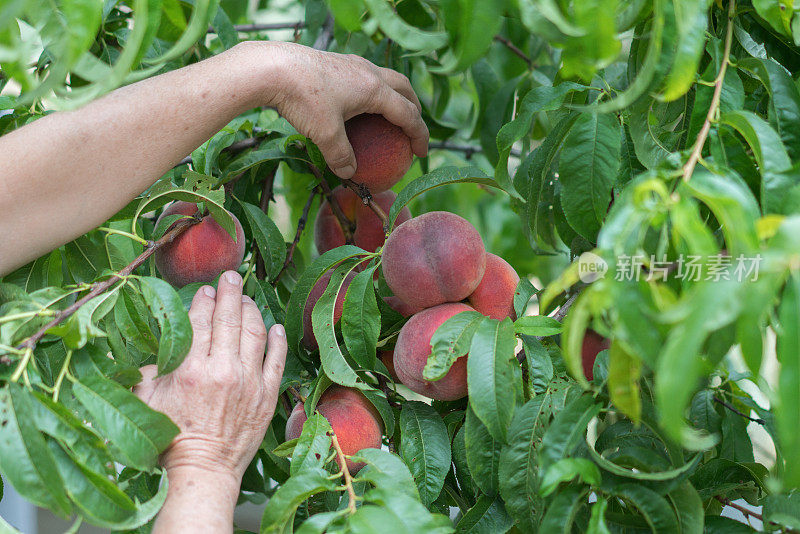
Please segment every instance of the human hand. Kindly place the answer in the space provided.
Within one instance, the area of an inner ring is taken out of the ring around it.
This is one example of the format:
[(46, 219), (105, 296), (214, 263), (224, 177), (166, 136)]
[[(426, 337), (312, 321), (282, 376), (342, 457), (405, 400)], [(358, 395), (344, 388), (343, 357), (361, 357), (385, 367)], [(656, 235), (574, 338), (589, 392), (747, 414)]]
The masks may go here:
[[(194, 334), (190, 351), (178, 369), (158, 378), (155, 365), (142, 368), (143, 380), (133, 391), (151, 407), (167, 414), (180, 427), (180, 433), (162, 456), (162, 462), (171, 478), (174, 471), (189, 470), (222, 478), (229, 489), (237, 493), (243, 473), (259, 447), (274, 413), (287, 350), (285, 333), (281, 325), (274, 325), (267, 334), (260, 312), (251, 298), (242, 295), (242, 277), (237, 273), (229, 270), (220, 277), (217, 292), (210, 286), (203, 286), (194, 297), (189, 313)], [(268, 350), (264, 358), (265, 345)]]
[(420, 114), (421, 106), (407, 77), (393, 70), (377, 66), (362, 57), (321, 51), (293, 43), (271, 42), (247, 42), (236, 45), (262, 59), (257, 62), (273, 65), (272, 75), (281, 80), (276, 89), (271, 82), (272, 92), (264, 97), (266, 104), (274, 107), (302, 134), (308, 137), (317, 144), (331, 169), (341, 178), (350, 178), (356, 170), (355, 156), (345, 133), (344, 121), (363, 113), (381, 114), (389, 121), (403, 129), (411, 140), (412, 150), (419, 158), (427, 155), (429, 134)]

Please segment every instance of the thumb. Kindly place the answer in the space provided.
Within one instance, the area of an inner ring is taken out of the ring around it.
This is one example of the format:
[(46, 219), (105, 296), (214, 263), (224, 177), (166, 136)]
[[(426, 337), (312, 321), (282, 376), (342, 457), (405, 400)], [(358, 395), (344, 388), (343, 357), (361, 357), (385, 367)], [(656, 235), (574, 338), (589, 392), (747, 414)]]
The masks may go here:
[(343, 179), (348, 179), (352, 177), (356, 170), (357, 166), (354, 152), (350, 143), (347, 137), (343, 121), (340, 118), (338, 121), (323, 129), (319, 139), (311, 139), (316, 143), (323, 155), (327, 164), (336, 175)]

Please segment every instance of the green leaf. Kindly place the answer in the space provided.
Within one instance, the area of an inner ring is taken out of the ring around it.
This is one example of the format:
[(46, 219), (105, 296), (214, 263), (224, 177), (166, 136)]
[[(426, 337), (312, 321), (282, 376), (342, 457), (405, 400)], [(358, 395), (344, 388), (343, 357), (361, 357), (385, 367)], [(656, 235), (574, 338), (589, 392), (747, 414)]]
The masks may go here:
[(335, 327), (335, 303), (347, 276), (357, 265), (357, 263), (346, 262), (336, 268), (333, 273), (326, 289), (315, 305), (312, 312), (312, 322), (314, 334), (318, 342), (321, 362), (326, 375), (333, 381), (344, 386), (351, 387), (356, 385), (358, 376), (350, 366), (343, 354), (336, 338)]
[(0, 448), (3, 452), (0, 456), (0, 471), (5, 479), (27, 500), (39, 506), (46, 507), (58, 514), (65, 517), (71, 512), (71, 507), (53, 456), (42, 435), (36, 427), (34, 416), (34, 399), (28, 390), (10, 382), (0, 390)]
[(343, 312), (341, 318), (341, 329), (345, 344), (352, 358), (364, 369), (374, 369), (377, 361), (376, 350), (381, 324), (380, 320), (381, 316), (378, 307), (373, 280), (373, 276), (377, 267), (373, 266), (355, 275), (348, 288), (343, 307)]
[(398, 215), (411, 199), (425, 192), (442, 185), (458, 183), (475, 183), (498, 188), (503, 188), (476, 166), (464, 167), (447, 166), (439, 168), (421, 176), (411, 182), (402, 189), (392, 205), (388, 216), (389, 222), (393, 226)]
[(706, 38), (706, 29), (708, 25), (707, 13), (712, 0), (677, 0), (674, 2), (678, 34), (676, 49), (672, 66), (665, 80), (662, 98), (667, 101), (672, 101), (684, 95), (695, 82), (697, 70), (702, 57)]
[(778, 429), (778, 436), (784, 462), (783, 483), (789, 487), (797, 487), (800, 483), (800, 434), (797, 429), (800, 418), (800, 365), (800, 275), (792, 273), (785, 286), (778, 312), (780, 327), (777, 333), (777, 343), (776, 350), (780, 368), (775, 416)]
[(327, 0), (336, 23), (350, 32), (357, 32), (361, 27), (361, 18), (365, 11), (364, 0)]
[(498, 496), (494, 498), (484, 495), (482, 495), (471, 509), (465, 513), (456, 526), (456, 532), (460, 534), (501, 534), (507, 532), (513, 525), (513, 521), (506, 511), (502, 501)]
[(260, 254), (265, 263), (267, 273), (270, 279), (274, 279), (283, 267), (286, 256), (286, 244), (280, 231), (273, 221), (257, 206), (244, 202), (240, 202), (249, 224)]
[(472, 339), (467, 362), (467, 378), (470, 407), (487, 428), (492, 436), (500, 442), (505, 442), (516, 404), (516, 388), (513, 382), (514, 372), (513, 366), (518, 365), (514, 353), (516, 345), (512, 321), (507, 318), (502, 322), (486, 318), (479, 325)]
[(595, 241), (597, 234), (609, 208), (611, 190), (616, 178), (619, 166), (622, 134), (620, 122), (614, 114), (597, 114), (585, 113), (580, 115), (565, 139), (559, 165), (559, 179), (562, 185), (561, 203), (568, 222), (575, 231), (591, 242)]
[(790, 24), (792, 13), (792, 9), (787, 9), (787, 5), (782, 0), (753, 0), (752, 4), (759, 16), (768, 22), (770, 26), (780, 34), (788, 36), (791, 36), (791, 31)]
[(315, 413), (304, 422), (302, 432), (293, 450), (289, 473), (294, 476), (308, 469), (315, 468), (323, 468), (330, 452), (332, 439), (329, 434), (332, 430), (330, 425), (323, 415)]
[(608, 389), (611, 401), (618, 410), (627, 416), (637, 425), (641, 419), (641, 404), (640, 391), (638, 382), (641, 374), (641, 361), (631, 355), (623, 348), (621, 343), (612, 342), (609, 354)]
[(308, 266), (298, 280), (286, 306), (286, 321), (285, 325), (289, 347), (289, 350), (296, 353), (302, 335), (303, 325), (303, 313), (308, 296), (313, 286), (320, 277), (332, 267), (346, 260), (364, 255), (366, 251), (351, 245), (346, 245), (331, 250), (321, 255)]
[(525, 316), (521, 317), (514, 322), (514, 329), (515, 333), (530, 336), (534, 336), (543, 337), (555, 335), (561, 333), (562, 327), (561, 323), (555, 319), (547, 316), (539, 315), (534, 315), (530, 316)]
[(643, 486), (631, 484), (616, 486), (613, 490), (614, 495), (627, 501), (637, 508), (646, 521), (652, 532), (669, 534), (681, 532), (675, 512), (665, 498), (653, 491)]
[(369, 482), (376, 487), (382, 488), (403, 493), (419, 501), (419, 495), (416, 483), (405, 463), (396, 455), (383, 450), (367, 448), (360, 451), (351, 457), (351, 461), (367, 463), (367, 465), (359, 471), (356, 480)]
[(447, 43), (447, 34), (440, 32), (430, 32), (418, 29), (407, 23), (393, 11), (390, 5), (381, 0), (364, 0), (371, 14), (377, 21), (379, 26), (385, 35), (407, 50), (423, 52), (429, 52), (442, 47)]
[(534, 396), (537, 391), (541, 391), (545, 389), (554, 377), (554, 370), (552, 358), (547, 350), (538, 339), (530, 336), (522, 336), (522, 340), (526, 358), (526, 363), (528, 367), (528, 373), (530, 384), (530, 389), (534, 392), (530, 396)]
[(587, 491), (580, 487), (571, 486), (566, 488), (556, 496), (547, 508), (539, 528), (541, 532), (569, 534), (572, 530), (573, 524), (579, 509), (586, 505), (585, 495)]
[(499, 463), (502, 444), (492, 436), (488, 429), (476, 415), (472, 409), (468, 407), (464, 424), (464, 434), (467, 463), (471, 477), (480, 490), (487, 495), (495, 495), (499, 488)]
[(591, 508), (591, 516), (588, 525), (587, 531), (591, 534), (611, 534), (605, 521), (605, 512), (609, 502), (603, 498), (599, 497), (595, 504)]
[(165, 415), (153, 410), (129, 391), (109, 380), (98, 376), (90, 376), (72, 384), (72, 391), (77, 399), (91, 415), (91, 422), (105, 438), (109, 440), (124, 462), (131, 467), (147, 471), (156, 467), (159, 454), (165, 450), (179, 432), (179, 428)]
[(161, 329), (157, 359), (159, 376), (173, 371), (180, 365), (191, 347), (192, 335), (192, 330), (188, 315), (178, 294), (168, 283), (160, 279), (152, 277), (139, 277), (141, 288), (145, 301), (158, 322)]
[(763, 519), (767, 522), (773, 522), (792, 530), (800, 529), (800, 495), (794, 493), (790, 495), (768, 495), (764, 501), (763, 510)]
[(450, 54), (443, 59), (443, 65), (441, 69), (433, 68), (429, 70), (435, 73), (450, 73), (462, 71), (486, 54), (503, 20), (503, 2), (487, 2), (480, 0), (443, 0), (441, 4), (441, 12), (443, 16), (445, 28), (451, 38)]
[(523, 277), (520, 280), (515, 291), (514, 298), (514, 309), (517, 317), (524, 317), (528, 303), (533, 295), (536, 294), (537, 290), (529, 280)]
[(400, 416), (400, 428), (401, 432), (400, 451), (401, 456), (411, 472), (419, 490), (420, 500), (427, 506), (437, 499), (443, 486), (445, 477), (451, 465), (451, 452), (450, 441), (445, 424), (437, 412), (427, 404), (417, 401), (408, 401), (403, 404)]
[(557, 415), (542, 439), (542, 452), (540, 456), (540, 464), (544, 469), (563, 458), (568, 457), (582, 441), (586, 433), (588, 423), (600, 412), (601, 406), (588, 394), (584, 394), (571, 402)]
[(475, 332), (485, 317), (477, 311), (464, 311), (451, 317), (438, 327), (431, 338), (432, 352), (423, 370), (423, 379), (435, 382), (445, 376), (454, 362), (459, 358), (467, 355)]
[(499, 459), (499, 488), (507, 509), (524, 531), (534, 531), (538, 523), (543, 507), (538, 491), (538, 458), (542, 441), (550, 416), (549, 404), (545, 400), (545, 396), (538, 396), (529, 401), (517, 410), (509, 430), (507, 446), (502, 449)]
[(567, 482), (571, 481), (578, 476), (583, 483), (591, 485), (599, 485), (601, 480), (600, 471), (594, 463), (584, 458), (562, 458), (548, 468), (544, 473), (541, 479), (539, 491), (544, 498), (554, 492), (562, 482)]
[(320, 468), (309, 468), (291, 477), (283, 484), (277, 490), (270, 498), (263, 512), (259, 534), (283, 534), (286, 528), (291, 522), (298, 507), (311, 496), (324, 491), (332, 491), (336, 486), (335, 482), (328, 479), (328, 473)]
[(690, 534), (700, 534), (704, 532), (704, 507), (703, 502), (694, 487), (689, 481), (685, 481), (677, 488), (667, 494), (667, 498), (677, 515), (680, 526), (680, 532)]

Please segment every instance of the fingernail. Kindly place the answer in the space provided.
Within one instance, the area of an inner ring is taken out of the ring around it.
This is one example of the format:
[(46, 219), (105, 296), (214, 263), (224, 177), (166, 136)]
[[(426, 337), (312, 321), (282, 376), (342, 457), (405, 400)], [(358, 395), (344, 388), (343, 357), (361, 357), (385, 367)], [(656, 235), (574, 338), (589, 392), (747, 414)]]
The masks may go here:
[(355, 168), (351, 165), (346, 166), (334, 169), (334, 173), (341, 178), (348, 179), (352, 177), (355, 172)]
[(205, 285), (202, 289), (205, 295), (209, 297), (214, 298), (216, 294), (216, 293), (215, 289), (211, 286)]
[(229, 271), (225, 273), (226, 281), (232, 285), (239, 285), (241, 281), (241, 277), (237, 272), (233, 271)]
[(276, 324), (274, 328), (276, 333), (279, 337), (286, 337), (285, 329), (283, 325), (279, 324)]

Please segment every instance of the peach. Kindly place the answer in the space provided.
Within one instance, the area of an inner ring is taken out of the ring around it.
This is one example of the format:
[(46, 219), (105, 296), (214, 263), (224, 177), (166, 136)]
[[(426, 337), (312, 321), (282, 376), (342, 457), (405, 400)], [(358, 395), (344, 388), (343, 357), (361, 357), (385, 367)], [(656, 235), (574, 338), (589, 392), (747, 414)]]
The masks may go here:
[[(319, 299), (323, 294), (327, 287), (332, 275), (332, 270), (320, 276), (320, 278), (312, 288), (306, 302), (303, 314), (303, 344), (308, 350), (312, 351), (318, 349), (318, 343), (313, 333), (312, 316), (313, 309)], [(352, 271), (345, 279), (343, 284), (337, 296), (334, 307), (334, 323), (338, 322), (342, 315), (344, 302), (347, 290), (354, 276)]]
[(516, 314), (514, 310), (514, 298), (517, 285), (520, 279), (515, 270), (503, 258), (487, 252), (485, 273), (478, 286), (468, 299), (471, 306), (480, 313), (494, 319), (502, 320), (508, 317), (516, 320)]
[[(332, 386), (323, 393), (316, 406), (316, 410), (329, 422), (345, 455), (353, 455), (362, 449), (369, 448), (380, 449), (382, 444), (383, 424), (379, 413), (372, 404), (358, 389)], [(303, 403), (297, 403), (287, 421), (285, 435), (287, 441), (300, 437), (306, 418)], [(346, 463), (351, 474), (355, 475), (365, 464), (353, 462), (348, 459)]]
[[(369, 207), (365, 205), (357, 194), (345, 187), (340, 186), (333, 189), (333, 198), (341, 208), (342, 212), (350, 221), (355, 223), (355, 229), (353, 239), (355, 245), (372, 253), (385, 243), (385, 234), (381, 221)], [(345, 237), (341, 225), (332, 210), (329, 203), (326, 199), (322, 204), (316, 218), (314, 232), (315, 243), (319, 254), (345, 244)], [(396, 198), (396, 194), (390, 190), (385, 192), (373, 195), (373, 201), (388, 214), (392, 204)], [(404, 208), (399, 214), (395, 223), (395, 227), (412, 217), (408, 208)]]
[(355, 154), (357, 169), (351, 179), (355, 182), (366, 186), (373, 195), (387, 190), (401, 180), (412, 164), (413, 155), (410, 138), (401, 129), (378, 114), (360, 114), (345, 122), (346, 133)]
[(436, 210), (411, 219), (398, 226), (389, 236), (383, 250), (383, 272), (387, 283), (394, 295), (413, 307), (426, 308), (447, 302), (458, 302), (468, 297), (479, 285), (486, 269), (486, 252), (480, 235), (468, 221), (457, 215)]
[(435, 330), (451, 317), (461, 312), (474, 310), (470, 306), (460, 303), (446, 303), (422, 311), (412, 316), (400, 331), (395, 347), (393, 361), (396, 374), (402, 383), (415, 392), (433, 399), (442, 400), (454, 400), (467, 396), (467, 356), (458, 358), (443, 378), (433, 382), (423, 379), (423, 370), (432, 351), (430, 343)]
[(589, 381), (593, 381), (593, 366), (597, 356), (600, 352), (610, 347), (610, 340), (602, 336), (592, 329), (586, 330), (582, 344), (581, 354), (583, 370), (585, 376)]
[(392, 379), (396, 381), (399, 380), (396, 373), (394, 365), (394, 350), (385, 350), (383, 351), (378, 351), (377, 355), (378, 357), (387, 369)]
[[(219, 274), (227, 270), (236, 270), (241, 264), (245, 251), (245, 241), (243, 229), (238, 219), (232, 215), (235, 224), (236, 240), (209, 215), (199, 223), (187, 229), (171, 242), (157, 249), (154, 255), (156, 267), (163, 278), (175, 287), (182, 287), (193, 282), (212, 283)], [(170, 215), (194, 215), (198, 209), (195, 203), (176, 201), (167, 207), (160, 216), (157, 222)]]

